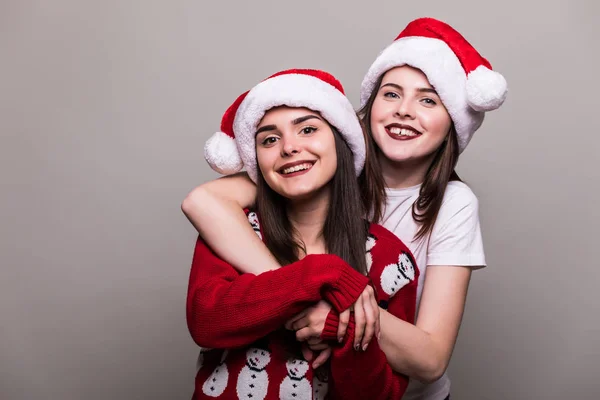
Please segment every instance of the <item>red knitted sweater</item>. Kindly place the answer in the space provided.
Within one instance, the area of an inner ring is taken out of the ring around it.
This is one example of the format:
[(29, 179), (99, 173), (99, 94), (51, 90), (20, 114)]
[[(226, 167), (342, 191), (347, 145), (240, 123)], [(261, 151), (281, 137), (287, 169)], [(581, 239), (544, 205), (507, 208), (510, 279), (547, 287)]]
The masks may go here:
[[(355, 351), (352, 347), (354, 335), (354, 322), (352, 318), (344, 341), (338, 345), (336, 338), (339, 313), (350, 307), (370, 281), (335, 255), (310, 255), (283, 268), (258, 275), (240, 273), (218, 257), (198, 238), (191, 268), (187, 302), (187, 319), (190, 332), (195, 342), (202, 347), (193, 399), (345, 399), (399, 399), (408, 385), (407, 377), (393, 372), (376, 340), (372, 340), (366, 351)], [(419, 272), (408, 249), (394, 234), (377, 225), (371, 225), (367, 246), (367, 261), (371, 283), (376, 290), (380, 306), (403, 320), (414, 322), (417, 283)], [(299, 346), (293, 334), (281, 327), (288, 319), (323, 298), (333, 306), (321, 337), (332, 340), (333, 349), (328, 376), (317, 376), (308, 363), (300, 358)], [(249, 219), (260, 237), (260, 226), (255, 213), (249, 213)]]

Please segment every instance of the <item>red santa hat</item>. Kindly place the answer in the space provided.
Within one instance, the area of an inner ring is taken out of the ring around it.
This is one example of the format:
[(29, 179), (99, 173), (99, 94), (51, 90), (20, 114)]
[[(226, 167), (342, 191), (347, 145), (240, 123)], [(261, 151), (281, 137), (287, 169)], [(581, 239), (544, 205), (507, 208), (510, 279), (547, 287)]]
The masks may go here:
[(460, 153), (464, 150), (474, 133), (483, 122), (484, 112), (499, 108), (505, 100), (507, 93), (507, 84), (503, 76), (492, 70), (491, 64), (477, 52), (473, 46), (458, 32), (446, 23), (430, 18), (421, 18), (412, 21), (386, 49), (377, 57), (364, 78), (361, 89), (361, 106), (365, 105), (375, 87), (377, 80), (390, 69), (404, 65), (408, 65), (421, 70), (436, 90), (452, 119), (457, 133)]
[(359, 175), (365, 163), (366, 149), (362, 128), (357, 116), (339, 81), (327, 72), (308, 69), (291, 69), (276, 73), (263, 81), (250, 90), (239, 96), (223, 115), (220, 132), (215, 133), (206, 143), (204, 150), (206, 160), (213, 169), (225, 175), (235, 173), (245, 167), (251, 179), (256, 182), (257, 172), (255, 137), (257, 126), (267, 111), (277, 106), (304, 107), (320, 113), (329, 123), (337, 129), (354, 154), (355, 173)]

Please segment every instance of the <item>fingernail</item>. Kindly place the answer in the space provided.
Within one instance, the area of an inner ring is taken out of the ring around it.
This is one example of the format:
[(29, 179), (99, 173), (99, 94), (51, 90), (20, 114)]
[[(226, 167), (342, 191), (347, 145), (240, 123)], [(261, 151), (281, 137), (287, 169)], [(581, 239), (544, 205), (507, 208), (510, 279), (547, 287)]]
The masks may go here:
[(381, 333), (378, 333), (377, 338), (379, 341), (381, 338)]
[(368, 346), (368, 342), (367, 344), (364, 344), (362, 348), (363, 351), (367, 351), (366, 350)]
[(359, 349), (359, 344), (355, 344), (354, 347), (354, 348), (357, 352)]
[(338, 343), (341, 343), (343, 341), (343, 337), (340, 336), (338, 339)]

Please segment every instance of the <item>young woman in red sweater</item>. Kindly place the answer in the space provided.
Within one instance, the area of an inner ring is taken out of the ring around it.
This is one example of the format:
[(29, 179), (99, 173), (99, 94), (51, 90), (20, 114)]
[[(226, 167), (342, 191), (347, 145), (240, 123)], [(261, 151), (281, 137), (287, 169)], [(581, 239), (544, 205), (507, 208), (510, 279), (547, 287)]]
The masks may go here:
[[(257, 275), (240, 273), (216, 255), (198, 238), (192, 264), (187, 301), (188, 326), (194, 340), (202, 348), (193, 398), (248, 399), (398, 399), (406, 390), (408, 378), (391, 370), (375, 336), (367, 347), (357, 348), (354, 342), (357, 316), (369, 322), (367, 326), (372, 332), (378, 319), (377, 310), (381, 307), (402, 320), (413, 322), (419, 271), (409, 250), (395, 235), (380, 226), (367, 223), (363, 217), (371, 206), (369, 198), (361, 198), (357, 178), (365, 165), (366, 149), (361, 126), (339, 82), (326, 72), (312, 70), (289, 70), (275, 74), (240, 96), (224, 114), (220, 131), (207, 142), (205, 155), (212, 168), (224, 172), (243, 165), (257, 186), (256, 210), (246, 212), (249, 222), (283, 268)], [(332, 353), (329, 362), (315, 371), (312, 364), (302, 358), (299, 341), (306, 341), (314, 348), (330, 346)], [(352, 305), (357, 314), (350, 315), (347, 327), (340, 328), (340, 318)]]
[[(409, 324), (383, 310), (380, 314), (381, 332), (380, 344), (394, 370), (412, 377), (411, 383), (404, 397), (411, 400), (441, 400), (449, 398), (451, 383), (445, 371), (450, 361), (461, 323), (471, 272), (486, 265), (478, 213), (478, 200), (469, 187), (458, 179), (455, 169), (459, 156), (482, 123), (485, 113), (501, 106), (507, 94), (506, 82), (462, 35), (444, 22), (429, 18), (420, 18), (409, 23), (391, 44), (377, 56), (364, 78), (361, 89), (361, 116), (371, 154), (375, 160), (369, 164), (360, 180), (365, 195), (380, 198), (373, 209), (373, 219), (392, 231), (409, 245), (421, 270), (417, 293), (419, 307), (417, 323)], [(241, 174), (203, 184), (188, 195), (182, 206), (188, 218), (217, 252), (241, 271), (256, 273), (279, 268), (278, 263), (245, 224), (242, 208), (254, 203), (255, 188), (251, 180)], [(227, 239), (237, 241), (236, 253), (226, 248)], [(307, 319), (300, 319), (293, 327), (301, 332)], [(358, 334), (355, 340), (363, 345), (368, 336)], [(216, 230), (213, 220), (228, 228)], [(210, 204), (210, 214), (198, 205)], [(322, 362), (325, 349), (314, 362)]]

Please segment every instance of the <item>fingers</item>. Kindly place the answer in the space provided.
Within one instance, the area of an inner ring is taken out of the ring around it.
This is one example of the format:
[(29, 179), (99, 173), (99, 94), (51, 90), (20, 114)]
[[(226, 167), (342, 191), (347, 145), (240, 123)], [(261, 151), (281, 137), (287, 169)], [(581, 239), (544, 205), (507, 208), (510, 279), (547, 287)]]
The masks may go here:
[(292, 330), (292, 324), (293, 324), (297, 321), (305, 317), (307, 313), (307, 310), (305, 310), (297, 314), (285, 323), (285, 328), (289, 330)]
[(296, 339), (301, 342), (307, 341), (309, 338), (314, 337), (318, 337), (318, 333), (313, 329), (310, 327), (305, 327), (296, 331)]
[(375, 298), (374, 299), (374, 310), (376, 311), (375, 330), (375, 334), (378, 340), (380, 340), (381, 336), (381, 332), (380, 315), (380, 309)]
[(308, 327), (312, 324), (308, 315), (306, 315), (298, 319), (291, 324), (290, 330), (299, 331), (297, 330)]
[(362, 349), (364, 352), (374, 335), (379, 333), (379, 308), (377, 304), (373, 288), (368, 285), (356, 301), (354, 309), (356, 327), (355, 329), (354, 346), (355, 350)]
[(309, 345), (310, 350), (315, 351), (321, 351), (331, 347), (330, 345), (324, 342), (313, 345)]
[(362, 350), (365, 351), (368, 345), (372, 339), (375, 333), (376, 323), (378, 319), (378, 306), (374, 310), (371, 299), (366, 299), (363, 303), (365, 319), (365, 328), (361, 346)]
[(344, 337), (346, 333), (349, 322), (350, 316), (350, 309), (348, 309), (344, 311), (339, 315), (339, 322), (337, 335), (338, 337), (338, 342), (342, 342)]
[(302, 344), (301, 349), (303, 357), (309, 362), (314, 358), (314, 354), (312, 350), (305, 344)]
[(355, 334), (353, 347), (356, 351), (360, 348), (361, 342), (365, 331), (365, 327), (366, 321), (365, 312), (363, 302), (363, 294), (361, 294), (358, 299), (355, 303), (354, 309), (355, 327)]
[(330, 345), (322, 340), (320, 337), (311, 337), (305, 342), (311, 350), (315, 351), (319, 351), (323, 350), (328, 347), (330, 347)]
[(331, 354), (331, 347), (328, 347), (319, 353), (312, 365), (313, 369), (315, 369), (324, 364)]

